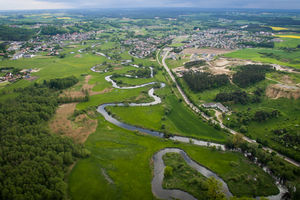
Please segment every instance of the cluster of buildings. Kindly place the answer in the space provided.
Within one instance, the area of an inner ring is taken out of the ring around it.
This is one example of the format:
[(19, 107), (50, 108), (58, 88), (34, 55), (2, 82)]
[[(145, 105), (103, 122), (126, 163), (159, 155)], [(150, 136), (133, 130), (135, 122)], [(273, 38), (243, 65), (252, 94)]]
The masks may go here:
[(89, 31), (91, 32), (79, 33), (73, 33), (59, 34), (52, 36), (48, 36), (48, 38), (42, 38), (38, 37), (27, 42), (11, 42), (7, 50), (9, 52), (16, 52), (11, 56), (10, 57), (14, 60), (16, 60), (22, 58), (30, 58), (34, 57), (34, 55), (40, 52), (48, 52), (45, 54), (50, 56), (59, 55), (59, 50), (63, 47), (69, 45), (70, 43), (87, 40), (93, 37), (98, 33), (94, 31)]
[(156, 47), (157, 45), (156, 44), (145, 41), (135, 38), (133, 39), (131, 39), (124, 41), (124, 45), (129, 45), (132, 47), (130, 51), (128, 52), (133, 56), (139, 58), (144, 58), (152, 55), (152, 53), (156, 51), (157, 47)]
[(78, 42), (90, 39), (92, 37), (96, 37), (94, 36), (98, 33), (95, 31), (91, 31), (87, 32), (83, 32), (79, 33), (77, 32), (71, 33), (59, 34), (52, 36), (50, 36), (50, 41), (53, 43), (60, 44), (64, 41), (74, 41)]
[(226, 49), (235, 49), (248, 47), (242, 43), (247, 42), (251, 42), (258, 43), (265, 42), (266, 40), (266, 36), (271, 36), (271, 33), (265, 32), (250, 33), (246, 31), (240, 30), (213, 29), (208, 29), (210, 30), (205, 30), (197, 32), (191, 35), (184, 46), (178, 48), (186, 49), (184, 48), (194, 48), (192, 47), (199, 48), (206, 47)]
[(143, 58), (151, 56), (157, 50), (157, 46), (158, 46), (165, 43), (171, 39), (168, 37), (165, 38), (156, 39), (152, 38), (135, 38), (129, 39), (124, 41), (123, 44), (131, 47), (131, 50), (128, 52), (133, 56), (139, 58)]
[(22, 58), (31, 58), (35, 56), (36, 55), (25, 53), (22, 52), (24, 51), (20, 52), (19, 52), (15, 54), (14, 54), (12, 59), (15, 60)]
[(10, 82), (14, 82), (20, 79), (30, 79), (31, 77), (30, 73), (32, 72), (32, 69), (26, 69), (14, 74), (13, 72), (10, 72), (10, 70), (4, 70), (0, 71), (3, 73), (4, 71), (5, 75), (1, 77), (0, 78), (0, 82), (4, 82), (6, 81)]

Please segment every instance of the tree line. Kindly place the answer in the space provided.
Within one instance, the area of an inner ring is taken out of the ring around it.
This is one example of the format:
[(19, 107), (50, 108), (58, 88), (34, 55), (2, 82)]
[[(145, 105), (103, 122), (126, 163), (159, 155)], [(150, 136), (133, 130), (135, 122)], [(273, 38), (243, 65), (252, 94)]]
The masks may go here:
[(80, 102), (85, 102), (89, 101), (90, 98), (89, 93), (87, 89), (82, 89), (82, 94), (83, 92), (84, 96), (75, 97), (67, 96), (63, 96), (58, 98), (58, 103), (63, 103), (63, 104), (67, 103)]
[(19, 28), (15, 28), (4, 25), (0, 25), (0, 40), (9, 41), (26, 41), (30, 39), (33, 35), (35, 32), (34, 30), (30, 29)]
[(53, 89), (57, 89), (62, 90), (60, 89), (65, 89), (74, 85), (80, 80), (74, 76), (71, 76), (64, 78), (50, 79), (49, 81), (45, 80), (43, 81), (44, 85), (48, 87)]
[(207, 63), (206, 62), (205, 60), (197, 60), (195, 61), (191, 61), (184, 64), (184, 67), (188, 69), (194, 67), (198, 67), (203, 66)]

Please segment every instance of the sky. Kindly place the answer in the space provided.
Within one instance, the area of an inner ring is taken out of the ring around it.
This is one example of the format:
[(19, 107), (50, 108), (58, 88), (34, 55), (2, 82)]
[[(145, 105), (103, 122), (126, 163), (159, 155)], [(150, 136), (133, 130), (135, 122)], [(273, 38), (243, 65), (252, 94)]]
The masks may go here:
[(188, 7), (211, 8), (252, 8), (275, 9), (300, 9), (300, 0), (0, 0), (0, 10), (22, 10), (45, 9), (57, 9), (80, 8), (124, 8), (153, 7)]

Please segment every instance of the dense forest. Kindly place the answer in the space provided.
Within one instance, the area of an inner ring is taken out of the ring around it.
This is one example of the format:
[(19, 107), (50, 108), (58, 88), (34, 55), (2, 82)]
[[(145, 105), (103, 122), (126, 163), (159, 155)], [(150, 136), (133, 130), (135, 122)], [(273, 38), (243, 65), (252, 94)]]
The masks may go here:
[(68, 30), (56, 27), (57, 26), (46, 26), (42, 28), (41, 33), (41, 34), (46, 35), (52, 35), (63, 34), (68, 32)]
[(274, 70), (272, 66), (268, 65), (245, 65), (240, 67), (239, 66), (238, 72), (233, 75), (233, 82), (239, 86), (243, 88), (247, 87), (253, 84), (265, 79), (265, 74), (266, 72)]
[(50, 88), (57, 89), (62, 90), (60, 89), (65, 89), (72, 86), (73, 85), (75, 85), (79, 80), (74, 76), (69, 76), (69, 77), (58, 79), (52, 79), (49, 81), (44, 80), (44, 85), (45, 85)]
[(33, 35), (35, 32), (36, 31), (28, 29), (20, 28), (13, 28), (8, 26), (0, 25), (0, 40), (9, 41), (26, 41), (30, 39)]
[(66, 199), (66, 189), (67, 185), (64, 181), (64, 175), (69, 165), (73, 163), (77, 158), (89, 156), (89, 152), (81, 145), (75, 145), (70, 138), (63, 137), (56, 135), (50, 134), (46, 124), (55, 112), (58, 105), (57, 98), (57, 92), (43, 85), (34, 84), (36, 85), (21, 89), (15, 89), (15, 93), (20, 94), (16, 97), (0, 103), (0, 199), (6, 200), (11, 199)]
[(267, 32), (271, 32), (272, 30), (272, 28), (271, 27), (263, 26), (256, 24), (250, 24), (244, 29), (250, 32), (258, 32), (262, 31)]
[(191, 90), (199, 92), (199, 91), (203, 91), (207, 89), (216, 88), (223, 86), (229, 83), (229, 79), (227, 75), (221, 74), (223, 75), (213, 75), (209, 73), (205, 72), (194, 72), (190, 71), (185, 73), (184, 72), (183, 78), (186, 82), (190, 88)]
[(225, 93), (227, 92), (221, 92), (217, 94), (215, 100), (219, 102), (227, 102), (231, 101), (235, 103), (236, 104), (246, 104), (250, 101), (250, 97), (249, 96), (246, 92), (238, 90), (237, 91), (231, 92)]
[(215, 100), (215, 101), (220, 102), (232, 102), (235, 104), (241, 104), (245, 105), (249, 103), (257, 103), (261, 102), (261, 98), (264, 91), (262, 88), (256, 88), (253, 92), (253, 94), (248, 94), (244, 91), (238, 90), (231, 92), (221, 92), (216, 95)]
[[(267, 25), (279, 26), (296, 25), (300, 25), (300, 20), (294, 19), (290, 17), (278, 17), (272, 16), (268, 17), (264, 16), (243, 15), (217, 14), (213, 16), (217, 18), (222, 18), (230, 20), (238, 20), (253, 21), (260, 22)], [(260, 25), (252, 24), (250, 25), (254, 26), (258, 26)], [(262, 26), (261, 26), (262, 28), (264, 27)], [(264, 30), (259, 30), (262, 31)], [(267, 26), (266, 28), (268, 28)], [(255, 32), (257, 32), (256, 30)]]

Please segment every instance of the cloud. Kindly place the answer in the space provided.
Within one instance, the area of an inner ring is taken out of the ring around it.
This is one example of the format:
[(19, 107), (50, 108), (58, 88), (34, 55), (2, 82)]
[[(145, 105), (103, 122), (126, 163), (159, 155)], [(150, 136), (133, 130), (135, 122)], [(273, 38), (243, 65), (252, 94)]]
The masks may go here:
[(0, 0), (0, 10), (25, 10), (44, 9), (58, 9), (71, 8), (73, 7), (64, 3), (66, 2), (62, 1), (55, 1), (31, 0)]
[(55, 2), (66, 3), (73, 6), (77, 7), (99, 7), (97, 8), (106, 7), (190, 7), (211, 8), (265, 8), (265, 9), (269, 8), (282, 9), (300, 9), (300, 0), (38, 0), (40, 1)]
[(300, 0), (8, 0), (0, 0), (1, 9), (37, 9), (72, 8), (123, 8), (146, 7), (188, 7), (211, 8), (254, 8), (277, 9), (300, 9)]

